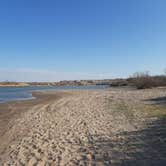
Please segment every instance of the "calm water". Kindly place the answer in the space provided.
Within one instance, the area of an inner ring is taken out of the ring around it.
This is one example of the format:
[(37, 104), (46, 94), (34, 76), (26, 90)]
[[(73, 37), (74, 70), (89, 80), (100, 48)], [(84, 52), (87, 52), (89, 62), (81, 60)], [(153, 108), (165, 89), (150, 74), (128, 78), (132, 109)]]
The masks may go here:
[(58, 89), (103, 89), (109, 87), (106, 85), (91, 85), (89, 86), (38, 86), (22, 87), (0, 87), (0, 103), (4, 102), (20, 100), (32, 99), (35, 97), (33, 97), (31, 92), (37, 90), (41, 90)]

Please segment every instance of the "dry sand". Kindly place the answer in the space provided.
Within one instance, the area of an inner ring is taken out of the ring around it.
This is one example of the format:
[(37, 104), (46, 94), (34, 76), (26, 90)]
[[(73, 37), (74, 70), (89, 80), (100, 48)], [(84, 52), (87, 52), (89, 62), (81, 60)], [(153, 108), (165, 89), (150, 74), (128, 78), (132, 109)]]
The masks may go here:
[[(158, 117), (154, 117), (146, 118), (151, 105), (147, 104), (146, 99), (150, 99), (156, 97), (161, 97), (166, 96), (166, 91), (160, 90), (159, 89), (139, 91), (127, 90), (108, 90), (62, 90), (39, 92), (34, 94), (39, 98), (35, 100), (22, 101), (0, 104), (0, 165), (9, 165), (13, 166), (18, 165), (32, 166), (34, 165), (45, 166), (49, 165), (53, 166), (78, 165), (148, 165), (156, 164), (158, 162), (163, 165), (166, 164), (166, 150), (161, 149), (159, 145), (165, 146), (165, 142), (161, 141), (163, 135), (163, 131), (158, 131), (152, 130), (148, 133), (149, 129), (159, 124), (164, 125)], [(158, 149), (152, 146), (155, 142), (149, 142), (153, 136), (157, 143)], [(161, 132), (161, 137), (155, 134)]]

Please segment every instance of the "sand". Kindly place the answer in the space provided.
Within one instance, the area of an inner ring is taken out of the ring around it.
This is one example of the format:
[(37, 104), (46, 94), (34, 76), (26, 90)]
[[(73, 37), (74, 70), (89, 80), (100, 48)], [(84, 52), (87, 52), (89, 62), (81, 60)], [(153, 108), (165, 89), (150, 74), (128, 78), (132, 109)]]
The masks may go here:
[[(165, 151), (161, 152), (160, 149), (153, 148), (151, 142), (145, 140), (151, 140), (151, 134), (142, 132), (156, 125), (156, 121), (160, 118), (154, 117), (147, 118), (148, 111), (144, 110), (145, 108), (150, 109), (151, 107), (146, 100), (156, 97), (161, 97), (166, 96), (166, 91), (158, 89), (141, 91), (133, 90), (119, 90), (107, 89), (105, 90), (59, 90), (40, 92), (36, 92), (37, 99), (35, 100), (11, 102), (6, 104), (1, 104), (0, 113), (0, 135), (0, 165), (23, 165), (31, 166), (36, 165), (43, 166), (50, 165), (54, 166), (77, 165), (122, 165), (137, 164), (139, 165), (143, 163), (147, 165), (158, 161), (164, 164), (166, 163), (165, 156)], [(155, 141), (158, 140), (161, 145), (160, 138), (153, 129)], [(153, 155), (157, 156), (155, 160), (149, 160), (149, 158), (153, 158)], [(143, 157), (142, 155), (146, 155), (148, 157)]]

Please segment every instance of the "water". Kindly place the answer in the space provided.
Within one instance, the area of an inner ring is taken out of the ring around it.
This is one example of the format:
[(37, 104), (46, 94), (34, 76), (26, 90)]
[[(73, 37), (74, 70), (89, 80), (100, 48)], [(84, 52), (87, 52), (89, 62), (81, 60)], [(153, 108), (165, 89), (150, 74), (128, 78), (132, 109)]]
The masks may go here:
[(109, 87), (106, 85), (89, 85), (87, 86), (36, 86), (20, 87), (0, 87), (0, 103), (11, 101), (21, 100), (34, 99), (34, 97), (33, 97), (31, 92), (33, 91), (40, 90), (58, 89), (103, 89)]

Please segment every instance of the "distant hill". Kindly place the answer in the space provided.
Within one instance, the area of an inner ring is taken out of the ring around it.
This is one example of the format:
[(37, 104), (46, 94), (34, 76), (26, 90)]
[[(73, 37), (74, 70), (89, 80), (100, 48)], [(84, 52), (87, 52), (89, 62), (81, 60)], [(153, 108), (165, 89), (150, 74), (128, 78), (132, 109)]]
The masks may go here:
[(70, 81), (66, 80), (57, 82), (12, 82), (8, 81), (0, 82), (0, 87), (16, 87), (33, 86), (56, 86), (77, 85), (77, 86), (82, 85), (110, 85), (111, 87), (124, 86), (131, 86), (135, 87), (139, 89), (142, 89), (156, 87), (166, 86), (166, 76), (163, 75), (159, 76), (151, 76), (143, 74), (139, 74), (139, 75), (134, 76), (127, 79), (122, 79), (120, 78), (116, 79), (112, 79), (94, 80), (74, 80)]
[(56, 82), (12, 82), (8, 81), (0, 82), (0, 87), (16, 87), (33, 86), (57, 86), (74, 85), (103, 85), (120, 86), (127, 85), (127, 83), (125, 79), (107, 79), (103, 80), (78, 80), (68, 81), (68, 80)]

